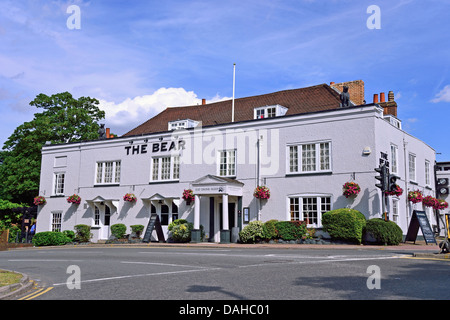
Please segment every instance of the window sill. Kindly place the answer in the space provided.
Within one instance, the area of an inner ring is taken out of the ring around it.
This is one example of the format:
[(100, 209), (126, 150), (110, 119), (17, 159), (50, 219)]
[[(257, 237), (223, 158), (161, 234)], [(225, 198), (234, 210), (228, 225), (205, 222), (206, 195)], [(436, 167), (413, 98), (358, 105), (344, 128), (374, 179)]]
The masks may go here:
[(113, 184), (94, 184), (94, 188), (97, 187), (113, 187), (120, 186), (120, 183), (115, 183)]
[(149, 184), (156, 184), (171, 183), (179, 183), (179, 180), (153, 180), (155, 181), (150, 181)]
[(296, 176), (313, 175), (331, 175), (333, 172), (330, 170), (326, 170), (328, 171), (323, 171), (305, 172), (289, 172), (284, 175), (287, 177), (292, 176)]
[(64, 194), (61, 194), (57, 195), (51, 195), (50, 198), (63, 198), (66, 196)]

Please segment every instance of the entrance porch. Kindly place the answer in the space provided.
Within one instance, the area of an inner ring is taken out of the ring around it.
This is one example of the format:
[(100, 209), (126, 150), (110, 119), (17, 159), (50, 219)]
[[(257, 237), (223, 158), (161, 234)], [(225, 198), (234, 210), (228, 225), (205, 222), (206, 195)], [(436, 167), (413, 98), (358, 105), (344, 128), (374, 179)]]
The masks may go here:
[[(233, 179), (211, 175), (207, 175), (191, 183), (195, 198), (194, 205), (194, 227), (191, 238), (193, 242), (200, 242), (200, 217), (207, 217), (208, 225), (209, 241), (224, 243), (237, 242), (239, 232), (242, 228), (242, 205), (243, 183)], [(205, 197), (209, 197), (209, 205), (206, 210), (204, 205), (202, 211), (201, 200)]]

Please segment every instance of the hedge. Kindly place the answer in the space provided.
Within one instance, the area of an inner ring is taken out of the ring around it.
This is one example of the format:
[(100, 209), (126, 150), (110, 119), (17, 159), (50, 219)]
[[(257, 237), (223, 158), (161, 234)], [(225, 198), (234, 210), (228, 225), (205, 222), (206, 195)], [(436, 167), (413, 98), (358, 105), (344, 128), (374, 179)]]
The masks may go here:
[(53, 246), (64, 245), (72, 241), (68, 238), (64, 233), (55, 231), (44, 231), (46, 232), (42, 232), (36, 233), (32, 240), (33, 245), (36, 246)]
[(355, 242), (360, 244), (362, 240), (363, 230), (366, 224), (366, 219), (364, 215), (360, 212), (353, 209), (343, 208), (329, 211), (323, 214), (322, 219), (323, 230), (329, 233), (330, 236), (334, 239), (342, 240), (351, 242)]
[(239, 236), (241, 242), (246, 243), (254, 243), (264, 239), (266, 241), (278, 239), (286, 240), (287, 241), (292, 240), (296, 240), (304, 238), (307, 234), (307, 229), (305, 221), (284, 221), (270, 220), (264, 223), (260, 221), (252, 221), (240, 232)]
[(121, 239), (125, 237), (126, 231), (126, 226), (123, 224), (120, 223), (118, 224), (111, 225), (111, 234), (117, 239)]
[(375, 238), (377, 243), (391, 245), (398, 245), (401, 241), (402, 243), (403, 233), (400, 227), (394, 222), (390, 221), (386, 221), (383, 219), (378, 218), (374, 218), (367, 221), (364, 232), (371, 235), (374, 239)]

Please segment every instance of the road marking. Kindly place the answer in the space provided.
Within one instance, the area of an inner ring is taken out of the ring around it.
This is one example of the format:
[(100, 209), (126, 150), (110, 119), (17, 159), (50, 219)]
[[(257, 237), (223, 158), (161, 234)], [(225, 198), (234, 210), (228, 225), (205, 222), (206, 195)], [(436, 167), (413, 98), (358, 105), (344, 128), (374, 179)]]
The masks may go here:
[(7, 261), (12, 262), (81, 262), (84, 260), (77, 260), (59, 259), (10, 259)]
[(405, 257), (401, 257), (405, 259), (422, 260), (430, 260), (445, 261), (449, 261), (450, 263), (450, 259), (448, 258), (443, 258), (445, 257), (440, 258), (424, 257), (413, 257), (403, 256)]
[(122, 261), (119, 263), (130, 264), (142, 264), (155, 265), (166, 266), (181, 267), (200, 268), (205, 269), (209, 267), (197, 266), (189, 265), (171, 264), (163, 263), (147, 262), (129, 261)]
[[(117, 280), (130, 278), (141, 277), (149, 276), (170, 275), (176, 274), (189, 273), (203, 271), (219, 270), (223, 268), (208, 268), (206, 269), (184, 270), (179, 271), (167, 272), (151, 273), (145, 274), (129, 275), (113, 277), (101, 278), (87, 280), (83, 280), (79, 282), (81, 283), (97, 282), (102, 281)], [(66, 282), (62, 283), (57, 283), (53, 284), (53, 286), (57, 286), (66, 285)]]
[(38, 290), (34, 292), (19, 299), (17, 300), (30, 300), (35, 298), (39, 296), (48, 292), (53, 289), (53, 287), (49, 287), (45, 289), (45, 288), (38, 289)]

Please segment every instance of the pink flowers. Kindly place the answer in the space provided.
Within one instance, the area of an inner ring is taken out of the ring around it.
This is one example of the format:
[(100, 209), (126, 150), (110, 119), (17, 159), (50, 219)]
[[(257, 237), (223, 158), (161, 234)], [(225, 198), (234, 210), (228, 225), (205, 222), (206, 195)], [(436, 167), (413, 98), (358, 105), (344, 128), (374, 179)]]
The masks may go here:
[(195, 200), (195, 197), (192, 190), (190, 189), (185, 189), (183, 192), (182, 197), (186, 202), (190, 204), (190, 202)]
[(413, 203), (415, 204), (421, 202), (422, 202), (423, 198), (423, 193), (418, 190), (414, 190), (416, 191), (412, 191), (408, 192), (408, 200)]
[(39, 196), (35, 197), (33, 201), (34, 205), (42, 205), (46, 204), (46, 199), (42, 196)]
[(446, 201), (439, 199), (437, 199), (431, 196), (427, 196), (423, 198), (422, 202), (424, 206), (431, 207), (435, 209), (436, 210), (441, 210), (447, 208), (448, 208), (448, 204)]
[(355, 196), (358, 195), (361, 190), (359, 185), (355, 182), (348, 182), (344, 184), (343, 189), (343, 195), (347, 198), (351, 196)]
[(80, 204), (81, 202), (81, 197), (75, 194), (72, 195), (67, 198), (67, 202), (69, 203), (76, 204)]
[(255, 189), (254, 194), (255, 198), (264, 199), (266, 200), (270, 198), (270, 191), (268, 187), (264, 186), (259, 186)]
[(388, 195), (401, 196), (403, 194), (403, 190), (400, 186), (396, 185), (395, 184), (396, 188), (394, 191), (386, 191), (385, 194)]
[(137, 200), (136, 196), (132, 193), (126, 193), (123, 198), (124, 201), (133, 202), (135, 202)]

